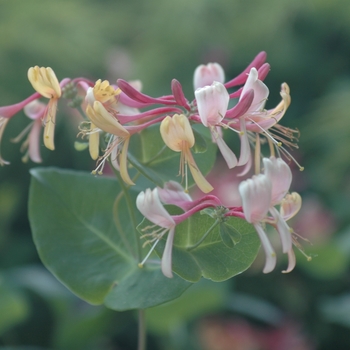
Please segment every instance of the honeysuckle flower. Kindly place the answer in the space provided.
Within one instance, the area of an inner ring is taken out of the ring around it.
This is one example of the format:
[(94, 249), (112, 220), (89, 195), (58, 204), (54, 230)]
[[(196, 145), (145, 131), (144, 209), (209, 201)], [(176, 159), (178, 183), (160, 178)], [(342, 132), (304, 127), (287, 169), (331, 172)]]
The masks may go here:
[(35, 66), (28, 69), (28, 78), (34, 89), (41, 95), (46, 98), (50, 99), (43, 121), (44, 125), (44, 143), (47, 148), (51, 150), (55, 150), (54, 141), (54, 131), (56, 120), (57, 104), (58, 100), (61, 96), (61, 88), (57, 78), (53, 70), (49, 66), (48, 68)]
[(247, 222), (253, 224), (260, 238), (266, 257), (265, 266), (263, 272), (266, 273), (270, 272), (275, 268), (276, 262), (276, 254), (263, 228), (262, 223), (266, 217), (270, 207), (271, 199), (271, 193), (272, 185), (270, 180), (264, 174), (260, 174), (240, 183), (239, 190), (242, 201), (242, 208)]
[(196, 89), (195, 94), (198, 112), (200, 118), (203, 125), (209, 128), (213, 138), (216, 142), (229, 168), (234, 168), (237, 164), (237, 159), (235, 155), (225, 142), (220, 134), (217, 130), (217, 126), (223, 126), (222, 121), (227, 111), (229, 100), (229, 95), (223, 84), (219, 82), (213, 82), (210, 86), (206, 86)]
[[(160, 239), (168, 232), (168, 235), (162, 257), (161, 266), (163, 274), (169, 278), (173, 277), (172, 270), (172, 250), (175, 231), (175, 227), (195, 213), (209, 207), (216, 207), (221, 205), (220, 200), (214, 196), (208, 195), (196, 201), (192, 201), (191, 197), (187, 194), (180, 184), (170, 181), (164, 185), (164, 188), (147, 189), (143, 191), (137, 196), (136, 203), (138, 210), (150, 221), (155, 224), (152, 226), (148, 226), (142, 230), (148, 231), (140, 237), (149, 239), (144, 243), (144, 246), (152, 242), (153, 244), (150, 250), (139, 266), (142, 267), (156, 246)], [(184, 213), (179, 215), (170, 215), (163, 204), (169, 204), (174, 205), (184, 210)]]
[[(286, 221), (294, 217), (299, 211), (301, 207), (302, 201), (301, 197), (298, 193), (294, 192), (290, 194), (287, 194), (282, 200), (280, 204), (280, 214), (282, 218)], [(295, 255), (293, 249), (291, 249), (287, 252), (288, 254), (288, 268), (281, 272), (288, 273), (293, 270), (296, 264), (296, 260)], [(304, 252), (298, 240), (299, 236), (294, 231), (290, 229), (291, 233), (291, 238), (294, 245), (298, 248), (301, 253), (305, 255), (308, 260), (311, 260), (311, 257), (307, 256)]]
[[(112, 87), (107, 80), (102, 82), (99, 78), (93, 87), (87, 87), (85, 99), (88, 104), (92, 107), (94, 106), (94, 102), (97, 101), (101, 103), (106, 109), (108, 111), (112, 113), (117, 104), (117, 97), (121, 91)], [(82, 135), (88, 134), (89, 142), (89, 152), (92, 159), (95, 160), (99, 157), (100, 134), (99, 133), (100, 129), (91, 121), (90, 126), (88, 131), (82, 131)]]
[(217, 63), (209, 63), (206, 65), (200, 65), (195, 69), (193, 82), (194, 86), (194, 90), (195, 90), (202, 87), (211, 85), (214, 81), (221, 83), (224, 83), (225, 79), (225, 74), (223, 69), (221, 65)]
[[(27, 103), (24, 107), (22, 106), (25, 115), (33, 121), (16, 137), (11, 141), (16, 143), (21, 141), (27, 135), (25, 140), (21, 146), (21, 152), (25, 153), (22, 159), (23, 162), (27, 162), (29, 157), (33, 162), (40, 163), (42, 160), (40, 154), (40, 146), (39, 142), (40, 134), (42, 126), (42, 118), (44, 117), (46, 110), (46, 105), (42, 103), (37, 100), (32, 100), (31, 102)], [(0, 117), (0, 144), (2, 137), (3, 133), (7, 124), (11, 120), (8, 118)], [(0, 156), (0, 165), (10, 164), (6, 161)]]
[(149, 235), (153, 238), (145, 243), (147, 244), (155, 241), (155, 243), (145, 258), (139, 265), (141, 268), (161, 238), (168, 232), (168, 235), (161, 262), (161, 268), (164, 275), (169, 278), (173, 278), (172, 269), (172, 248), (175, 232), (176, 223), (170, 214), (166, 210), (162, 204), (159, 197), (157, 187), (152, 192), (149, 188), (144, 192), (139, 193), (136, 201), (136, 205), (139, 211), (150, 221), (161, 228), (161, 230), (157, 230), (145, 236)]
[(24, 135), (29, 128), (30, 130), (27, 139), (22, 143), (21, 151), (24, 152), (27, 148), (28, 150), (22, 159), (23, 161), (27, 161), (28, 157), (34, 162), (39, 163), (42, 161), (40, 153), (40, 134), (42, 126), (42, 120), (45, 114), (46, 110), (46, 105), (36, 100), (25, 106), (23, 110), (25, 115), (34, 121), (13, 141), (15, 142), (20, 140)]
[(197, 105), (198, 113), (200, 117), (202, 124), (207, 127), (216, 125), (220, 124), (226, 113), (227, 112), (229, 100), (230, 100), (229, 95), (226, 89), (222, 83), (214, 81), (210, 86), (206, 86), (199, 88), (195, 90), (195, 94)]
[(187, 189), (187, 164), (189, 167), (192, 175), (198, 187), (205, 193), (210, 192), (213, 188), (200, 171), (196, 164), (190, 149), (194, 146), (195, 141), (193, 132), (190, 124), (186, 116), (182, 114), (176, 114), (172, 117), (168, 116), (161, 122), (160, 129), (161, 135), (165, 144), (171, 149), (176, 152), (181, 152), (180, 163), (180, 174), (184, 177), (185, 175), (186, 185), (186, 191)]
[(280, 204), (282, 200), (286, 195), (289, 190), (291, 184), (292, 178), (292, 174), (290, 169), (288, 165), (280, 158), (270, 157), (272, 158), (264, 158), (263, 161), (264, 169), (264, 173), (271, 182), (272, 186), (271, 193), (270, 212), (273, 217), (276, 224), (276, 228), (280, 235), (282, 246), (283, 252), (286, 253), (292, 248), (292, 239), (290, 230), (286, 222), (274, 206)]
[[(262, 224), (267, 223), (275, 227), (280, 236), (283, 252), (288, 254), (289, 262), (287, 270), (282, 272), (289, 272), (295, 267), (295, 257), (292, 246), (292, 232), (286, 222), (290, 218), (300, 209), (301, 201), (297, 195), (291, 196), (287, 195), (292, 179), (292, 175), (289, 166), (280, 158), (271, 157), (270, 159), (266, 158), (263, 159), (264, 169), (264, 174), (257, 175), (252, 178), (242, 182), (239, 186), (239, 191), (241, 196), (243, 212), (247, 221), (253, 224), (259, 236), (265, 251), (266, 259), (265, 266), (263, 272), (266, 273), (270, 272), (274, 269), (276, 262), (276, 254), (263, 228)], [(280, 204), (282, 209), (278, 212), (275, 206)], [(272, 217), (267, 217), (269, 212)]]
[[(301, 170), (303, 169), (282, 145), (284, 144), (290, 147), (296, 147), (295, 140), (297, 140), (296, 135), (297, 131), (282, 126), (278, 124), (289, 106), (291, 101), (289, 88), (287, 84), (283, 83), (281, 89), (281, 94), (282, 100), (275, 108), (268, 110), (265, 109), (265, 104), (268, 98), (269, 90), (260, 78), (260, 71), (253, 67), (250, 71), (246, 82), (242, 90), (238, 104), (242, 101), (245, 96), (252, 91), (254, 92), (254, 97), (248, 109), (242, 114), (231, 114), (227, 113), (226, 118), (232, 119), (230, 121), (226, 120), (229, 126), (241, 132), (240, 136), (241, 140), (241, 158), (245, 160), (238, 164), (243, 166), (250, 156), (250, 152), (249, 139), (254, 140), (253, 134), (264, 135), (272, 146), (276, 147), (278, 153), (280, 152), (284, 153), (287, 159), (291, 159), (299, 166)], [(256, 158), (260, 158), (260, 146), (256, 144)], [(270, 147), (272, 156), (276, 155), (273, 147)], [(258, 136), (255, 142), (260, 142)], [(255, 171), (259, 174), (259, 168)]]
[(117, 102), (117, 97), (121, 92), (121, 90), (110, 85), (109, 81), (105, 80), (102, 82), (100, 78), (95, 84), (94, 87), (89, 87), (87, 90), (85, 99), (92, 107), (95, 101), (101, 102), (108, 112), (113, 112), (113, 109), (116, 108)]
[[(105, 153), (101, 158), (98, 166), (93, 173), (101, 173), (105, 162), (110, 155), (112, 163), (114, 166), (119, 153), (119, 163), (118, 167), (120, 171), (120, 174), (125, 183), (130, 185), (134, 185), (133, 181), (130, 178), (127, 169), (127, 156), (130, 134), (118, 121), (118, 120), (109, 113), (99, 101), (95, 101), (92, 108), (89, 104), (87, 107), (86, 112), (93, 125), (111, 135)], [(119, 152), (119, 148), (121, 148), (120, 155)]]
[(288, 220), (294, 217), (300, 210), (301, 209), (302, 201), (301, 196), (296, 192), (294, 192), (290, 194), (286, 194), (286, 195), (282, 200), (280, 204), (280, 213), (282, 217), (286, 220)]

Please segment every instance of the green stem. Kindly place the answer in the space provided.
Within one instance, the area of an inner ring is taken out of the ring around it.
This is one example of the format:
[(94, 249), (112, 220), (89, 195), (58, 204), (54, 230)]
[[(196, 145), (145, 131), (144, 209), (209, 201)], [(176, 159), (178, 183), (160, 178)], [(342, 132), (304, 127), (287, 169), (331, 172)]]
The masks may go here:
[(145, 310), (143, 309), (139, 309), (138, 312), (138, 323), (139, 321), (138, 328), (138, 350), (146, 350), (146, 335), (145, 316)]
[(187, 251), (189, 251), (193, 250), (199, 246), (205, 239), (208, 235), (220, 222), (220, 220), (216, 220), (214, 223), (208, 230), (201, 238), (198, 242), (193, 245), (186, 248)]

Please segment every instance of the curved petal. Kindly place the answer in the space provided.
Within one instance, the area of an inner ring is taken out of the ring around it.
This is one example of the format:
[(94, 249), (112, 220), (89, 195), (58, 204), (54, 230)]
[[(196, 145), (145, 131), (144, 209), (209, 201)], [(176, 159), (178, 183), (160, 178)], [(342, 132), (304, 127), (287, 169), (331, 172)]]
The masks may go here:
[(191, 172), (193, 178), (195, 182), (201, 191), (205, 193), (211, 192), (214, 188), (213, 187), (206, 179), (198, 168), (192, 155), (190, 149), (186, 149), (185, 151), (184, 149), (184, 155)]
[(38, 92), (43, 96), (50, 99), (53, 98), (59, 98), (61, 95), (61, 88), (57, 78), (53, 70), (49, 67), (45, 68), (46, 67), (40, 67), (37, 66), (29, 68), (28, 73), (28, 78), (34, 89)]
[(223, 138), (218, 134), (214, 134), (214, 136), (215, 140), (220, 151), (227, 164), (228, 168), (231, 169), (235, 167), (238, 163), (236, 155), (234, 153), (228, 146), (225, 142)]
[(281, 241), (282, 245), (282, 250), (285, 254), (286, 253), (291, 249), (292, 249), (292, 239), (291, 232), (289, 227), (285, 221), (279, 213), (273, 206), (271, 209), (270, 207), (270, 212), (273, 217), (275, 221), (275, 226), (280, 236)]
[(172, 251), (173, 243), (175, 232), (175, 227), (172, 227), (169, 231), (161, 262), (161, 268), (163, 273), (166, 277), (171, 278), (173, 277), (172, 270)]
[(246, 92), (234, 107), (227, 111), (226, 116), (225, 114), (225, 119), (233, 119), (242, 116), (248, 111), (250, 107), (253, 102), (254, 96), (254, 91), (255, 90), (251, 89), (247, 91)]
[(267, 98), (269, 94), (269, 90), (265, 84), (260, 80), (258, 78), (258, 72), (256, 68), (252, 68), (250, 72), (247, 80), (244, 86), (242, 91), (241, 96), (244, 96), (249, 90), (253, 89), (254, 91), (254, 98), (252, 103), (249, 109), (246, 113), (248, 114), (256, 111), (260, 111), (264, 108)]
[(292, 173), (288, 165), (280, 158), (270, 157), (272, 158), (264, 158), (263, 161), (264, 167), (264, 171), (265, 175), (269, 178), (272, 184), (272, 190), (271, 205), (274, 206), (282, 201), (286, 194), (289, 190), (292, 180)]
[(248, 162), (251, 155), (250, 152), (250, 146), (245, 124), (246, 124), (244, 118), (240, 118), (240, 130), (241, 130), (240, 134), (241, 146), (240, 155), (238, 163), (238, 167), (244, 165)]
[(241, 177), (247, 174), (250, 170), (252, 166), (252, 155), (250, 151), (249, 153), (249, 157), (247, 162), (244, 166), (241, 172), (236, 175), (239, 177)]
[(224, 83), (225, 79), (225, 74), (223, 69), (221, 65), (217, 63), (209, 63), (206, 65), (201, 65), (196, 68), (194, 73), (194, 77), (193, 81), (194, 85), (194, 90), (210, 85), (215, 81), (222, 83)]
[(136, 205), (139, 211), (149, 220), (155, 224), (161, 227), (166, 228), (171, 228), (176, 226), (175, 222), (171, 216), (166, 210), (162, 204), (159, 197), (157, 187), (152, 192), (149, 188), (144, 192), (140, 192), (136, 200)]
[(221, 122), (225, 115), (226, 114), (230, 98), (228, 93), (226, 89), (222, 83), (217, 82), (213, 82), (212, 85), (199, 88), (195, 91), (195, 95), (197, 104), (198, 113), (204, 126), (212, 125), (213, 126)]
[(100, 138), (99, 129), (91, 122), (89, 137), (89, 152), (92, 159), (95, 160), (99, 157), (99, 146)]
[(292, 248), (287, 252), (288, 256), (288, 265), (287, 269), (282, 271), (282, 273), (287, 273), (291, 272), (294, 268), (296, 264), (296, 259), (295, 254), (293, 250), (293, 248)]
[(35, 120), (29, 135), (29, 138), (28, 153), (31, 160), (36, 163), (41, 163), (42, 161), (40, 153), (40, 142), (39, 144), (41, 130), (42, 128), (42, 124), (40, 119), (36, 119), (38, 120)]
[(277, 124), (281, 120), (289, 106), (291, 102), (290, 91), (289, 86), (284, 82), (282, 85), (280, 94), (282, 98), (281, 102), (273, 109), (271, 110), (258, 112), (248, 117), (253, 121), (247, 125), (247, 129), (253, 132), (257, 132), (259, 133), (263, 130), (267, 130)]
[(242, 206), (245, 217), (248, 222), (254, 224), (259, 222), (263, 220), (266, 216), (269, 210), (271, 201), (271, 189), (272, 187), (271, 182), (264, 174), (260, 174), (250, 179), (241, 182), (239, 186), (239, 191), (242, 201)]
[(51, 98), (47, 107), (47, 114), (46, 114), (44, 122), (45, 124), (43, 138), (44, 136), (44, 144), (48, 149), (53, 150), (55, 149), (54, 142), (54, 133), (56, 122), (57, 102), (59, 101), (55, 98)]
[(130, 138), (126, 138), (123, 144), (121, 152), (119, 157), (120, 173), (121, 176), (124, 182), (129, 185), (135, 185), (133, 181), (131, 179), (128, 173), (127, 161), (128, 147)]
[(302, 204), (302, 200), (301, 196), (296, 192), (292, 192), (294, 193), (288, 194), (282, 199), (282, 201), (280, 207), (280, 213), (281, 215), (286, 221), (290, 219), (296, 215), (299, 211), (301, 207)]
[(265, 252), (266, 259), (265, 261), (265, 265), (263, 271), (264, 273), (268, 273), (274, 270), (274, 269), (276, 265), (276, 254), (265, 232), (262, 228), (259, 222), (258, 224), (254, 224), (255, 229), (258, 234), (261, 241), (262, 246)]

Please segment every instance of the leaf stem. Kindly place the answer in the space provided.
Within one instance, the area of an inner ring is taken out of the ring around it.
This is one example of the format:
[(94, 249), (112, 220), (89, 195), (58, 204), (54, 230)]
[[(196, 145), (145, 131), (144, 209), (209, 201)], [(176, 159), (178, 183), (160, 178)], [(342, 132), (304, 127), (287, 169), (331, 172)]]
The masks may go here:
[(146, 350), (146, 335), (145, 316), (145, 310), (143, 309), (139, 309), (138, 312), (138, 350)]
[(193, 250), (199, 246), (205, 239), (208, 235), (220, 222), (221, 221), (217, 219), (213, 224), (201, 238), (198, 242), (193, 245), (186, 248), (187, 251), (189, 251)]

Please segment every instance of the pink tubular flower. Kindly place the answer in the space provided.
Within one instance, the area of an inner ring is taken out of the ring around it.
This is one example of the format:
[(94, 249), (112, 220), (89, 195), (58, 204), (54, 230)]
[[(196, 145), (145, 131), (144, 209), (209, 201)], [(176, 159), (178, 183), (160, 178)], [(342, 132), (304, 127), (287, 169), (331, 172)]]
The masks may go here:
[(42, 161), (40, 153), (40, 136), (42, 125), (42, 118), (44, 117), (46, 110), (46, 105), (36, 100), (34, 100), (24, 107), (23, 111), (26, 116), (33, 120), (33, 122), (27, 126), (27, 127), (18, 137), (13, 140), (15, 142), (19, 142), (25, 135), (28, 130), (30, 130), (28, 134), (27, 138), (23, 143), (21, 147), (21, 151), (23, 152), (27, 151), (22, 159), (25, 163), (28, 159), (28, 157), (34, 162), (39, 163)]
[[(287, 270), (282, 272), (289, 272), (295, 267), (295, 257), (292, 246), (293, 241), (292, 232), (286, 222), (289, 219), (297, 213), (301, 205), (301, 199), (299, 195), (295, 194), (292, 196), (287, 194), (292, 180), (292, 175), (289, 166), (281, 159), (272, 157), (269, 159), (264, 157), (263, 161), (265, 173), (255, 176), (251, 179), (242, 182), (239, 186), (239, 190), (242, 200), (242, 206), (245, 217), (248, 222), (253, 224), (261, 240), (266, 256), (265, 266), (263, 272), (266, 273), (270, 272), (274, 269), (276, 262), (276, 255), (262, 227), (262, 223), (267, 223), (275, 227), (279, 234), (281, 240), (283, 253), (287, 253), (289, 262)], [(280, 205), (280, 213), (276, 210), (275, 205)], [(270, 211), (271, 217), (266, 216)]]
[(144, 235), (141, 237), (150, 236), (153, 238), (145, 243), (147, 244), (155, 241), (155, 243), (145, 258), (138, 266), (143, 266), (143, 265), (161, 238), (168, 232), (168, 236), (162, 258), (161, 265), (162, 271), (165, 276), (169, 278), (173, 278), (172, 269), (172, 248), (175, 231), (176, 222), (163, 206), (160, 200), (157, 187), (152, 192), (149, 188), (144, 192), (139, 193), (136, 203), (138, 209), (148, 220), (161, 227), (161, 230), (157, 230), (149, 234)]
[[(144, 228), (144, 231), (153, 230), (152, 232), (143, 234), (140, 238), (150, 238), (143, 244), (154, 243), (149, 252), (138, 266), (142, 267), (150, 255), (161, 238), (168, 232), (166, 243), (162, 257), (161, 266), (163, 274), (169, 278), (173, 277), (172, 270), (172, 250), (175, 231), (175, 226), (188, 218), (195, 213), (205, 208), (219, 206), (222, 204), (217, 197), (209, 195), (193, 202), (191, 198), (178, 183), (172, 181), (165, 184), (163, 189), (158, 187), (152, 190), (148, 189), (144, 192), (140, 192), (136, 200), (136, 205), (138, 209), (147, 219), (156, 225)], [(184, 210), (184, 213), (179, 215), (170, 215), (164, 207), (162, 203), (174, 205)]]
[(216, 126), (220, 126), (225, 125), (221, 123), (227, 111), (229, 100), (229, 95), (226, 89), (222, 83), (214, 81), (210, 86), (199, 88), (195, 91), (196, 102), (199, 116), (203, 125), (209, 128), (214, 140), (215, 140), (229, 168), (234, 168), (237, 164), (237, 159), (235, 155), (225, 142), (220, 134), (217, 130)]
[(239, 190), (242, 200), (242, 206), (245, 217), (248, 222), (253, 224), (258, 234), (265, 252), (266, 258), (265, 266), (263, 272), (268, 273), (274, 269), (276, 264), (276, 255), (268, 238), (261, 224), (266, 217), (270, 207), (271, 199), (271, 193), (272, 185), (270, 180), (265, 175), (261, 174), (242, 182), (239, 186)]
[(217, 63), (209, 63), (206, 65), (201, 65), (199, 66), (195, 69), (193, 82), (194, 84), (194, 90), (195, 90), (202, 87), (211, 85), (214, 81), (221, 83), (224, 83), (225, 79), (225, 74), (223, 69), (221, 65)]
[(227, 111), (229, 100), (229, 95), (226, 89), (222, 83), (214, 81), (210, 86), (206, 86), (199, 88), (195, 90), (195, 94), (197, 105), (199, 115), (201, 119), (203, 125), (207, 127), (216, 125), (220, 123), (224, 117)]

